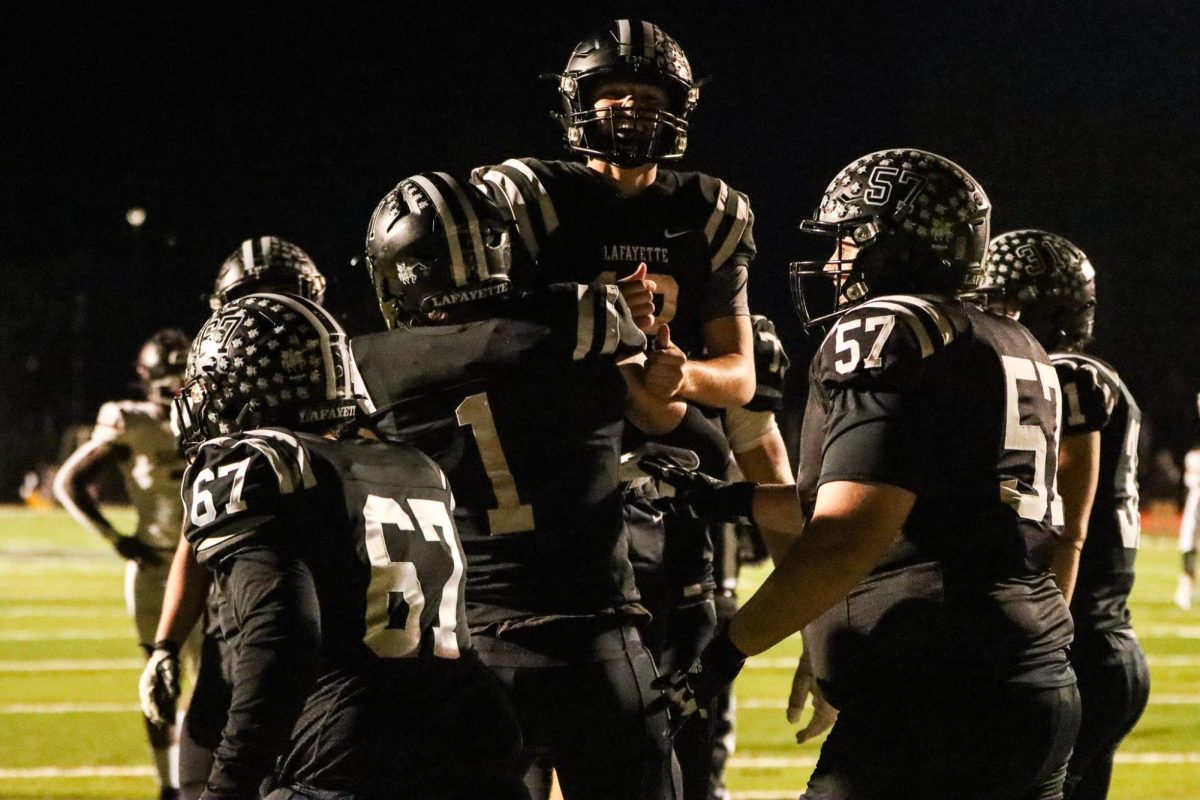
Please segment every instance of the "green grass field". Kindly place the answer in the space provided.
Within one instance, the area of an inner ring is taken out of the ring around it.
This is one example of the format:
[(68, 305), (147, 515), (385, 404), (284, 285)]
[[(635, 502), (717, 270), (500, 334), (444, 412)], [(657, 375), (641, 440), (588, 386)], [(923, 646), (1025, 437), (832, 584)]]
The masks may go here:
[[(122, 563), (96, 538), (81, 530), (63, 512), (0, 507), (0, 798), (150, 798), (156, 793), (136, 700), (140, 656), (122, 600)], [(1115, 800), (1200, 799), (1200, 613), (1183, 613), (1170, 602), (1178, 565), (1173, 538), (1146, 536), (1133, 601), (1135, 622), (1151, 662), (1153, 690), (1148, 711), (1120, 751), (1111, 797)], [(738, 684), (738, 743), (728, 779), (736, 799), (794, 798), (801, 792), (819, 749), (819, 741), (797, 747), (783, 713), (799, 641), (790, 640), (750, 662)], [(762, 578), (761, 570), (748, 574), (748, 590)], [(113, 512), (122, 524), (131, 522), (126, 511)]]

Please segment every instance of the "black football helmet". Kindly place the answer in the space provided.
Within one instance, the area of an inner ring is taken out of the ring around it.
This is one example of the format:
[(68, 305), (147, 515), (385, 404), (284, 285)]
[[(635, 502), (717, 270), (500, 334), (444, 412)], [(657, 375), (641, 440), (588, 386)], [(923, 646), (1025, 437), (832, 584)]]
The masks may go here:
[(985, 262), (985, 279), (978, 292), (990, 303), (1004, 306), (1006, 310), (1019, 312), (1018, 318), (1049, 352), (1081, 349), (1092, 339), (1095, 313), (1095, 270), (1088, 257), (1080, 248), (1062, 236), (1041, 230), (1026, 229), (1004, 233), (992, 239), (988, 246)]
[(418, 174), (405, 179), (381, 200), (370, 221), (366, 242), (366, 260), (382, 313), (389, 329), (401, 324), (418, 325), (431, 323), (433, 312), (447, 312), (457, 321), (486, 306), (488, 301), (507, 295), (513, 286), (510, 281), (511, 251), (509, 224), (481, 191), (446, 174), (437, 172)]
[[(576, 46), (557, 82), (562, 104), (561, 120), (568, 147), (583, 154), (598, 157), (617, 166), (630, 167), (682, 157), (687, 145), (688, 117), (699, 101), (699, 86), (694, 82), (688, 59), (676, 41), (655, 24), (639, 20), (621, 19), (590, 35)], [(668, 108), (663, 110), (634, 107), (614, 112), (611, 108), (593, 108), (600, 86), (611, 81), (627, 81), (651, 84), (663, 90), (668, 98)]]
[(148, 399), (168, 406), (182, 385), (191, 341), (182, 330), (172, 328), (157, 331), (144, 343), (139, 352), (136, 367), (137, 374)]
[[(806, 326), (820, 323), (875, 295), (909, 292), (953, 292), (976, 289), (982, 280), (982, 261), (987, 247), (991, 206), (981, 186), (964, 169), (937, 154), (915, 149), (892, 149), (865, 155), (841, 170), (830, 183), (813, 218), (800, 222), (801, 231), (831, 238), (837, 249), (832, 259), (821, 261), (796, 261), (790, 265), (791, 286), (797, 309)], [(834, 310), (824, 313), (809, 307), (815, 279), (834, 282)], [(852, 255), (842, 253), (852, 245), (858, 251)]]
[(314, 302), (292, 294), (256, 293), (226, 303), (209, 318), (196, 337), (188, 359), (183, 388), (175, 401), (173, 421), (181, 450), (187, 452), (208, 439), (272, 424), (298, 430), (321, 430), (356, 417), (358, 409), (355, 374), (348, 337), (332, 315)]
[(326, 285), (325, 279), (306, 252), (297, 245), (274, 236), (265, 236), (245, 240), (222, 264), (208, 303), (213, 310), (236, 298), (255, 292), (280, 292), (298, 295), (319, 304), (323, 302)]

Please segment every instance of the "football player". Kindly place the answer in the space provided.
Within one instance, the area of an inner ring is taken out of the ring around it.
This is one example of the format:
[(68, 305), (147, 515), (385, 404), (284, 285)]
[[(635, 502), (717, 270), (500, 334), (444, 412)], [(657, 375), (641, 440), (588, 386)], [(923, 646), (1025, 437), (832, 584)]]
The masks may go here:
[(359, 412), (348, 339), (333, 317), (316, 304), (295, 295), (251, 294), (223, 305), (198, 333), (176, 408), (180, 444), (192, 458), (183, 482), (184, 532), (201, 564), (212, 570), (222, 597), (221, 626), (233, 649), (232, 701), (204, 798), (254, 798), (269, 775), (277, 787), (269, 798), (468, 797), (522, 797), (525, 788), (502, 771), (507, 758), (515, 756), (519, 733), (499, 686), (472, 652), (464, 605), (464, 560), (452, 518), (453, 500), (441, 469), (416, 449), (347, 435)]
[(650, 334), (669, 324), (672, 346), (650, 353), (646, 377), (653, 392), (724, 408), (746, 404), (754, 393), (752, 336), (746, 297), (747, 268), (754, 254), (753, 217), (747, 197), (713, 176), (659, 167), (681, 158), (687, 145), (689, 115), (698, 102), (700, 90), (683, 50), (664, 30), (649, 22), (621, 18), (588, 36), (574, 49), (558, 82), (567, 147), (584, 158), (583, 163), (522, 158), (476, 169), (473, 177), (518, 226), (520, 243), (537, 282), (617, 283), (641, 329)]
[[(196, 684), (181, 728), (179, 762), (180, 800), (196, 800), (203, 793), (227, 717), (231, 693), (231, 652), (221, 633), (218, 608), (219, 594), (210, 590), (212, 572), (198, 565), (190, 543), (184, 537), (179, 541), (167, 580), (161, 614), (153, 640), (156, 645), (139, 683), (142, 706), (147, 718), (160, 724), (173, 717), (179, 689), (179, 646), (200, 619), (204, 618), (204, 635)], [(208, 304), (215, 310), (232, 300), (250, 293), (267, 291), (294, 294), (320, 304), (323, 300), (326, 281), (309, 256), (297, 245), (272, 235), (244, 240), (221, 264)]]
[[(109, 401), (101, 407), (90, 439), (72, 454), (59, 469), (54, 484), (55, 496), (80, 524), (104, 537), (127, 562), (125, 581), (126, 605), (135, 624), (138, 640), (148, 657), (151, 653), (172, 551), (179, 539), (182, 517), (178, 494), (184, 464), (176, 449), (168, 415), (171, 399), (180, 386), (191, 340), (177, 329), (163, 329), (151, 336), (140, 349), (136, 369), (146, 400)], [(137, 514), (136, 528), (131, 535), (122, 535), (105, 516), (89, 489), (102, 470), (111, 466), (119, 467), (127, 495)], [(162, 798), (176, 797), (178, 750), (172, 718), (160, 725), (146, 724)], [(193, 625), (180, 630), (179, 645), (186, 641)]]
[[(1184, 484), (1187, 490), (1185, 505), (1181, 517), (1179, 533), (1179, 550), (1181, 554), (1181, 572), (1178, 579), (1174, 600), (1176, 605), (1183, 611), (1191, 610), (1196, 591), (1195, 584), (1196, 562), (1196, 535), (1197, 519), (1200, 514), (1200, 447), (1187, 452), (1184, 461)], [(1200, 409), (1200, 396), (1198, 396), (1198, 409)]]
[(1063, 517), (1055, 489), (1060, 393), (1056, 370), (1040, 345), (1019, 323), (954, 297), (960, 290), (978, 288), (991, 208), (980, 185), (960, 167), (928, 151), (896, 148), (860, 157), (836, 175), (804, 230), (829, 237), (836, 251), (828, 262), (800, 262), (792, 267), (801, 313), (811, 310), (806, 289), (809, 279), (831, 280), (841, 305), (827, 314), (809, 316), (834, 322), (813, 361), (796, 488), (724, 483), (659, 464), (660, 473), (677, 483), (698, 513), (715, 518), (752, 518), (767, 529), (804, 530), (769, 577), (704, 652), (698, 672), (676, 678), (676, 705), (685, 712), (703, 705), (755, 655), (805, 626), (815, 677), (838, 714), (804, 796), (812, 798), (1058, 798), (1079, 721), (1078, 693), (1066, 652), (1072, 633), (1070, 613), (1048, 567)]
[[(618, 462), (624, 414), (646, 392), (641, 364), (616, 365), (618, 360), (641, 352), (646, 342), (615, 285), (554, 284), (526, 291), (510, 278), (509, 225), (483, 193), (441, 172), (406, 178), (380, 202), (369, 225), (366, 259), (389, 332), (355, 338), (353, 352), (377, 412), (377, 428), (382, 437), (408, 440), (433, 457), (448, 475), (457, 503), (454, 514), (467, 559), (466, 611), (480, 656), (507, 687), (521, 721), (527, 762), (544, 761), (555, 767), (566, 798), (676, 798), (665, 708), (646, 713), (660, 694), (650, 686), (657, 673), (636, 627), (644, 618), (624, 538)], [(549, 787), (535, 782), (536, 795), (545, 796)], [(533, 769), (530, 780), (545, 778), (544, 770)]]
[(1080, 800), (1102, 800), (1107, 796), (1116, 748), (1144, 711), (1149, 693), (1149, 670), (1133, 630), (1126, 601), (1134, 583), (1134, 566), (1140, 532), (1138, 507), (1137, 446), (1142, 414), (1130, 391), (1110, 364), (1082, 352), (1092, 337), (1095, 308), (1095, 270), (1084, 251), (1060, 235), (1038, 230), (1017, 230), (995, 237), (988, 246), (983, 294), (994, 307), (1021, 321), (1051, 355), (1061, 385), (1063, 427), (1059, 453), (1059, 483), (1065, 511), (1064, 537), (1054, 567), (1059, 585), (1070, 604), (1076, 632), (1069, 656), (1078, 680), (1082, 711), (1081, 727), (1068, 767), (1065, 797)]

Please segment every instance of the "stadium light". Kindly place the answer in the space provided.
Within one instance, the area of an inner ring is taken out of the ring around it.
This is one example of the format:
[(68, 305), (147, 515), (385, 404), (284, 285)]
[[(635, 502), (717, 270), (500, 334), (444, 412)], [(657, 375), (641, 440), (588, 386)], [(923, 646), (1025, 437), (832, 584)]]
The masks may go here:
[(136, 229), (142, 227), (146, 220), (147, 214), (146, 210), (138, 205), (127, 210), (125, 216), (126, 221), (131, 227)]

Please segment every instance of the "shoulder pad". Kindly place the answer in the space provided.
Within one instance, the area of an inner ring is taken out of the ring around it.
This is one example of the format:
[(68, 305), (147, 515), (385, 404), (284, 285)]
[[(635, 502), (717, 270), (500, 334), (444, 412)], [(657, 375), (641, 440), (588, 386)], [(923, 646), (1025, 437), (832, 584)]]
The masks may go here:
[(227, 555), (284, 512), (287, 496), (317, 486), (305, 445), (289, 432), (277, 429), (261, 429), (206, 441), (183, 477), (182, 496), (186, 516), (183, 535), (194, 545), (198, 560), (202, 562), (215, 555)]
[(953, 342), (960, 333), (960, 323), (947, 306), (926, 298), (907, 295), (891, 295), (866, 302), (851, 309), (841, 316), (823, 342), (814, 362), (815, 377), (823, 383), (892, 390), (911, 385), (921, 373), (927, 360)]
[(111, 401), (103, 404), (99, 409), (91, 437), (92, 442), (110, 442), (118, 440), (124, 433), (126, 429), (126, 423), (124, 411), (124, 403), (117, 401)]
[(1200, 488), (1200, 449), (1193, 449), (1186, 454), (1184, 460), (1184, 480), (1185, 484), (1189, 489)]
[(472, 181), (483, 188), (494, 202), (508, 218), (515, 222), (526, 251), (534, 260), (538, 257), (541, 241), (556, 231), (559, 225), (558, 215), (546, 184), (552, 175), (545, 163), (531, 158), (505, 160), (502, 164), (476, 168), (472, 173)]
[(747, 195), (729, 187), (724, 181), (708, 176), (701, 176), (700, 187), (706, 201), (712, 206), (704, 228), (710, 262), (710, 270), (717, 270), (737, 254), (741, 254), (744, 264), (748, 264), (755, 252), (752, 233), (754, 216)]
[(1064, 399), (1063, 433), (1069, 435), (1100, 430), (1107, 425), (1116, 405), (1117, 397), (1114, 387), (1119, 381), (1114, 371), (1107, 364), (1080, 354), (1052, 354), (1051, 359), (1057, 372)]

